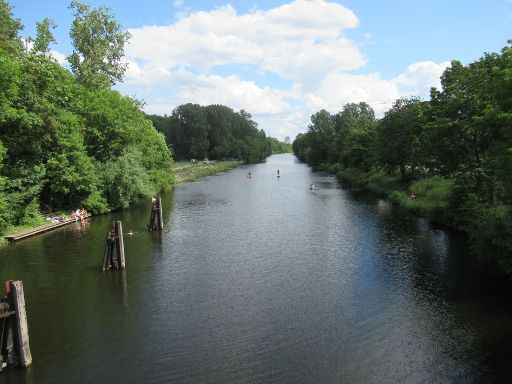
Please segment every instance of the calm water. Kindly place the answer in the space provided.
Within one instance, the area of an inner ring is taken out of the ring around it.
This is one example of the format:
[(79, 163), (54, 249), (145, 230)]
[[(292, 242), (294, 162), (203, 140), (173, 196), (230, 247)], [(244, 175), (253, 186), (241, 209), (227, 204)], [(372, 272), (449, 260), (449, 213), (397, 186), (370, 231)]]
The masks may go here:
[[(164, 196), (165, 231), (149, 233), (144, 228), (149, 219), (150, 201), (125, 212), (93, 218), (88, 226), (77, 224), (0, 249), (0, 280), (17, 279), (24, 280), (33, 364), (28, 370), (9, 369), (0, 374), (0, 383), (437, 383), (510, 382), (512, 378), (512, 300), (489, 293), (469, 257), (464, 239), (396, 210), (381, 200), (341, 189), (333, 177), (313, 171), (289, 155), (272, 156), (263, 164), (246, 166), (196, 182), (179, 185), (175, 192)], [(123, 272), (100, 272), (105, 235), (114, 219), (123, 221), (127, 269)], [(278, 168), (283, 175), (278, 179), (274, 174)], [(249, 170), (254, 178), (245, 178)], [(308, 189), (312, 182), (318, 189)]]

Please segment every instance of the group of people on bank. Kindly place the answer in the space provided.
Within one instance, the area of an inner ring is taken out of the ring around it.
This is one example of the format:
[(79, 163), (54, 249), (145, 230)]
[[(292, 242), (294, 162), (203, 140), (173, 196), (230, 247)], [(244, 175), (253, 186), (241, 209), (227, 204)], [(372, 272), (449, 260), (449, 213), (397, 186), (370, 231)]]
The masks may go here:
[(75, 221), (75, 222), (79, 220), (82, 221), (89, 216), (88, 212), (83, 208), (81, 209), (77, 209), (77, 210), (72, 212), (71, 215), (71, 219)]
[(49, 218), (47, 218), (47, 220), (52, 222), (53, 223), (62, 223), (70, 221), (74, 221), (76, 222), (80, 220), (81, 222), (88, 217), (89, 217), (89, 213), (83, 208), (79, 209), (74, 210), (76, 211), (72, 211), (70, 216), (56, 216)]

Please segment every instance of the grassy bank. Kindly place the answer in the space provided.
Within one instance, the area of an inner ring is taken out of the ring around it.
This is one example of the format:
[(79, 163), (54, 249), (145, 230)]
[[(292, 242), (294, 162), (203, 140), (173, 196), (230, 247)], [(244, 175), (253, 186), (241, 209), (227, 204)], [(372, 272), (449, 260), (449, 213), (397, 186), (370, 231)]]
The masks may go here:
[(179, 162), (175, 164), (174, 170), (176, 183), (188, 182), (206, 176), (226, 171), (238, 167), (244, 163), (241, 161), (212, 161), (208, 163), (199, 162), (194, 164), (187, 162)]
[(365, 172), (361, 170), (352, 168), (345, 168), (338, 164), (324, 165), (319, 168), (327, 172), (336, 174), (342, 183), (352, 188), (366, 190), (388, 199), (394, 204), (403, 208), (417, 215), (425, 217), (436, 223), (452, 227), (456, 227), (454, 219), (450, 207), (452, 203), (454, 187), (454, 181), (437, 176), (430, 177), (409, 182), (402, 180), (399, 175), (391, 175), (380, 169)]

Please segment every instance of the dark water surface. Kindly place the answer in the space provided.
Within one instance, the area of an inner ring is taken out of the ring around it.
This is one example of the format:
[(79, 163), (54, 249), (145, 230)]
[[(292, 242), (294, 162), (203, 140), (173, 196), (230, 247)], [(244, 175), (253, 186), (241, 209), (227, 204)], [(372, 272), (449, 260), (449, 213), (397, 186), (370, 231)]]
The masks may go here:
[[(74, 224), (62, 229), (19, 242), (0, 250), (0, 281), (19, 279), (24, 281), (33, 364), (28, 370), (8, 369), (0, 374), (0, 383), (442, 383), (512, 382), (512, 300), (486, 292), (486, 287), (469, 257), (464, 239), (397, 210), (381, 200), (341, 189), (333, 177), (315, 172), (289, 155), (271, 156), (264, 164), (246, 166), (192, 183), (180, 184), (175, 192), (164, 196), (164, 232), (146, 232), (150, 209), (150, 201), (128, 211), (93, 218), (88, 225)], [(123, 272), (100, 272), (105, 236), (114, 219), (123, 221), (127, 269)], [(274, 174), (278, 168), (283, 175), (278, 179)], [(249, 170), (254, 178), (245, 178)], [(318, 189), (308, 189), (312, 182)]]

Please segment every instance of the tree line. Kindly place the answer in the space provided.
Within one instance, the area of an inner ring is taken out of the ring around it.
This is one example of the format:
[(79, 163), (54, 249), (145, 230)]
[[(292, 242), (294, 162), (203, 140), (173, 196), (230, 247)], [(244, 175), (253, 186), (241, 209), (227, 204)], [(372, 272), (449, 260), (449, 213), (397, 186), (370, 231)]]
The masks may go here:
[(485, 261), (512, 276), (512, 179), (510, 175), (512, 168), (512, 50), (511, 41), (498, 53), (488, 53), (478, 60), (467, 65), (454, 60), (441, 76), (441, 89), (432, 88), (429, 102), (412, 97), (397, 99), (381, 119), (377, 119), (371, 107), (365, 103), (346, 104), (341, 111), (335, 114), (322, 110), (312, 116), (307, 132), (298, 135), (293, 143), (293, 150), (299, 159), (340, 173), (342, 177), (388, 195), (392, 200), (432, 219), (464, 230), (469, 234), (473, 249)]
[(261, 161), (273, 153), (291, 152), (291, 146), (267, 136), (263, 130), (258, 128), (257, 124), (249, 113), (244, 110), (237, 112), (227, 106), (219, 105), (212, 105), (204, 106), (189, 103), (176, 107), (169, 116), (149, 115), (156, 129), (164, 135), (168, 144), (172, 149), (175, 159), (179, 160), (200, 159), (227, 159), (232, 158), (252, 163)]
[(95, 9), (74, 0), (69, 6), (75, 17), (70, 32), (74, 49), (68, 60), (71, 71), (64, 68), (51, 57), (49, 46), (55, 41), (52, 31), (55, 26), (54, 22), (47, 18), (37, 24), (37, 37), (25, 40), (20, 37), (21, 21), (13, 16), (12, 8), (5, 0), (0, 0), (0, 234), (10, 225), (34, 224), (41, 220), (41, 212), (67, 211), (81, 207), (93, 212), (103, 212), (126, 207), (138, 199), (172, 187), (174, 182), (172, 170), (173, 159), (162, 134), (158, 133), (142, 111), (140, 102), (111, 89), (112, 84), (122, 80), (126, 67), (121, 61), (125, 44), (129, 37), (105, 7)]

